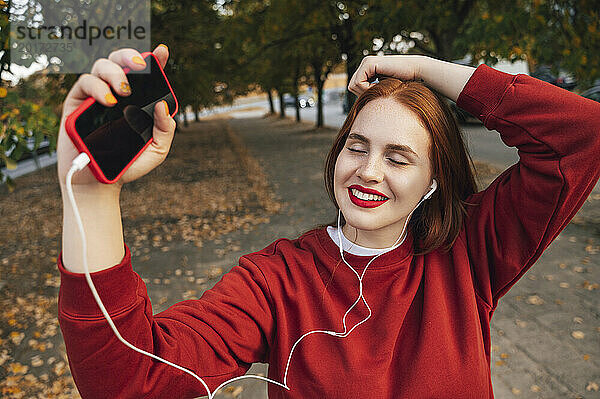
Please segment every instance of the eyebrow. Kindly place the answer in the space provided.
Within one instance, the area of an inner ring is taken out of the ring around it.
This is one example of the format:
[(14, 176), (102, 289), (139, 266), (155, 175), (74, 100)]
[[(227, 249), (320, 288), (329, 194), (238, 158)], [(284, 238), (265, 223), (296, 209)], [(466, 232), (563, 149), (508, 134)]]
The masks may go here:
[[(406, 145), (396, 144), (387, 144), (384, 149), (395, 151), (411, 153), (418, 158), (418, 156), (414, 150), (410, 146)], [(370, 140), (366, 137), (360, 134), (356, 133), (350, 133), (347, 139), (354, 139), (366, 143), (370, 143)]]

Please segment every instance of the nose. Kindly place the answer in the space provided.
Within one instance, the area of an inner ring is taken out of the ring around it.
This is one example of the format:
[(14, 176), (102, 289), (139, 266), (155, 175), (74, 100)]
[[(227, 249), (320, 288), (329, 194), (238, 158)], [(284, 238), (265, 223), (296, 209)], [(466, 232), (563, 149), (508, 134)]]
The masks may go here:
[(372, 182), (377, 183), (383, 181), (384, 175), (382, 168), (378, 159), (374, 156), (369, 156), (362, 165), (358, 168), (357, 172), (357, 176), (362, 180), (366, 182)]

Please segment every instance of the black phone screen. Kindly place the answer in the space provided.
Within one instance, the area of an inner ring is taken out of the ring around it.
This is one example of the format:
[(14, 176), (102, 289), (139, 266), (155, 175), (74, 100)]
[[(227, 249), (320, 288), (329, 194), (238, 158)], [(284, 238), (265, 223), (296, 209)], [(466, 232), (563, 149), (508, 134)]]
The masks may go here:
[(80, 115), (75, 122), (76, 130), (107, 179), (112, 180), (123, 170), (148, 142), (152, 138), (153, 120), (153, 111), (156, 103), (163, 100), (167, 102), (170, 112), (176, 108), (175, 99), (161, 70), (154, 57), (151, 55), (145, 58), (146, 69), (138, 71), (130, 71), (127, 75), (131, 90), (131, 95), (123, 97), (118, 95), (113, 91), (118, 103), (111, 107), (107, 107), (97, 102), (93, 104)]

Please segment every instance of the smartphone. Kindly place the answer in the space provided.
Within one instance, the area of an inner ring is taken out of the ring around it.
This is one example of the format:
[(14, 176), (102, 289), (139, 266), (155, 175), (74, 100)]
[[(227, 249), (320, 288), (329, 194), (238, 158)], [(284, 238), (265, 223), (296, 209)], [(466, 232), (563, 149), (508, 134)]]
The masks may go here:
[(65, 121), (66, 132), (78, 150), (87, 153), (90, 158), (89, 167), (98, 181), (107, 184), (116, 182), (152, 141), (153, 111), (156, 103), (165, 100), (168, 106), (170, 115), (174, 116), (178, 109), (177, 100), (162, 68), (153, 53), (147, 52), (141, 54), (146, 63), (146, 69), (134, 72), (128, 68), (124, 68), (131, 90), (130, 96), (120, 96), (110, 88), (118, 103), (111, 107), (104, 106), (91, 97), (85, 100)]

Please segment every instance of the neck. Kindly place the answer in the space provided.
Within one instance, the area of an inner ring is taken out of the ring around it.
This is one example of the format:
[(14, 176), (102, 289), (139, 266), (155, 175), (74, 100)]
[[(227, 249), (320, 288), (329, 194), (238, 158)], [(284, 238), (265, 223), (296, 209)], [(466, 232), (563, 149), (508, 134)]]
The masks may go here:
[[(407, 233), (406, 231), (391, 231), (380, 229), (373, 231), (360, 230), (346, 223), (342, 228), (342, 232), (347, 239), (356, 244), (363, 247), (377, 249), (384, 249), (395, 245), (403, 240)], [(398, 238), (402, 232), (402, 237)], [(405, 226), (402, 222), (401, 227)]]

